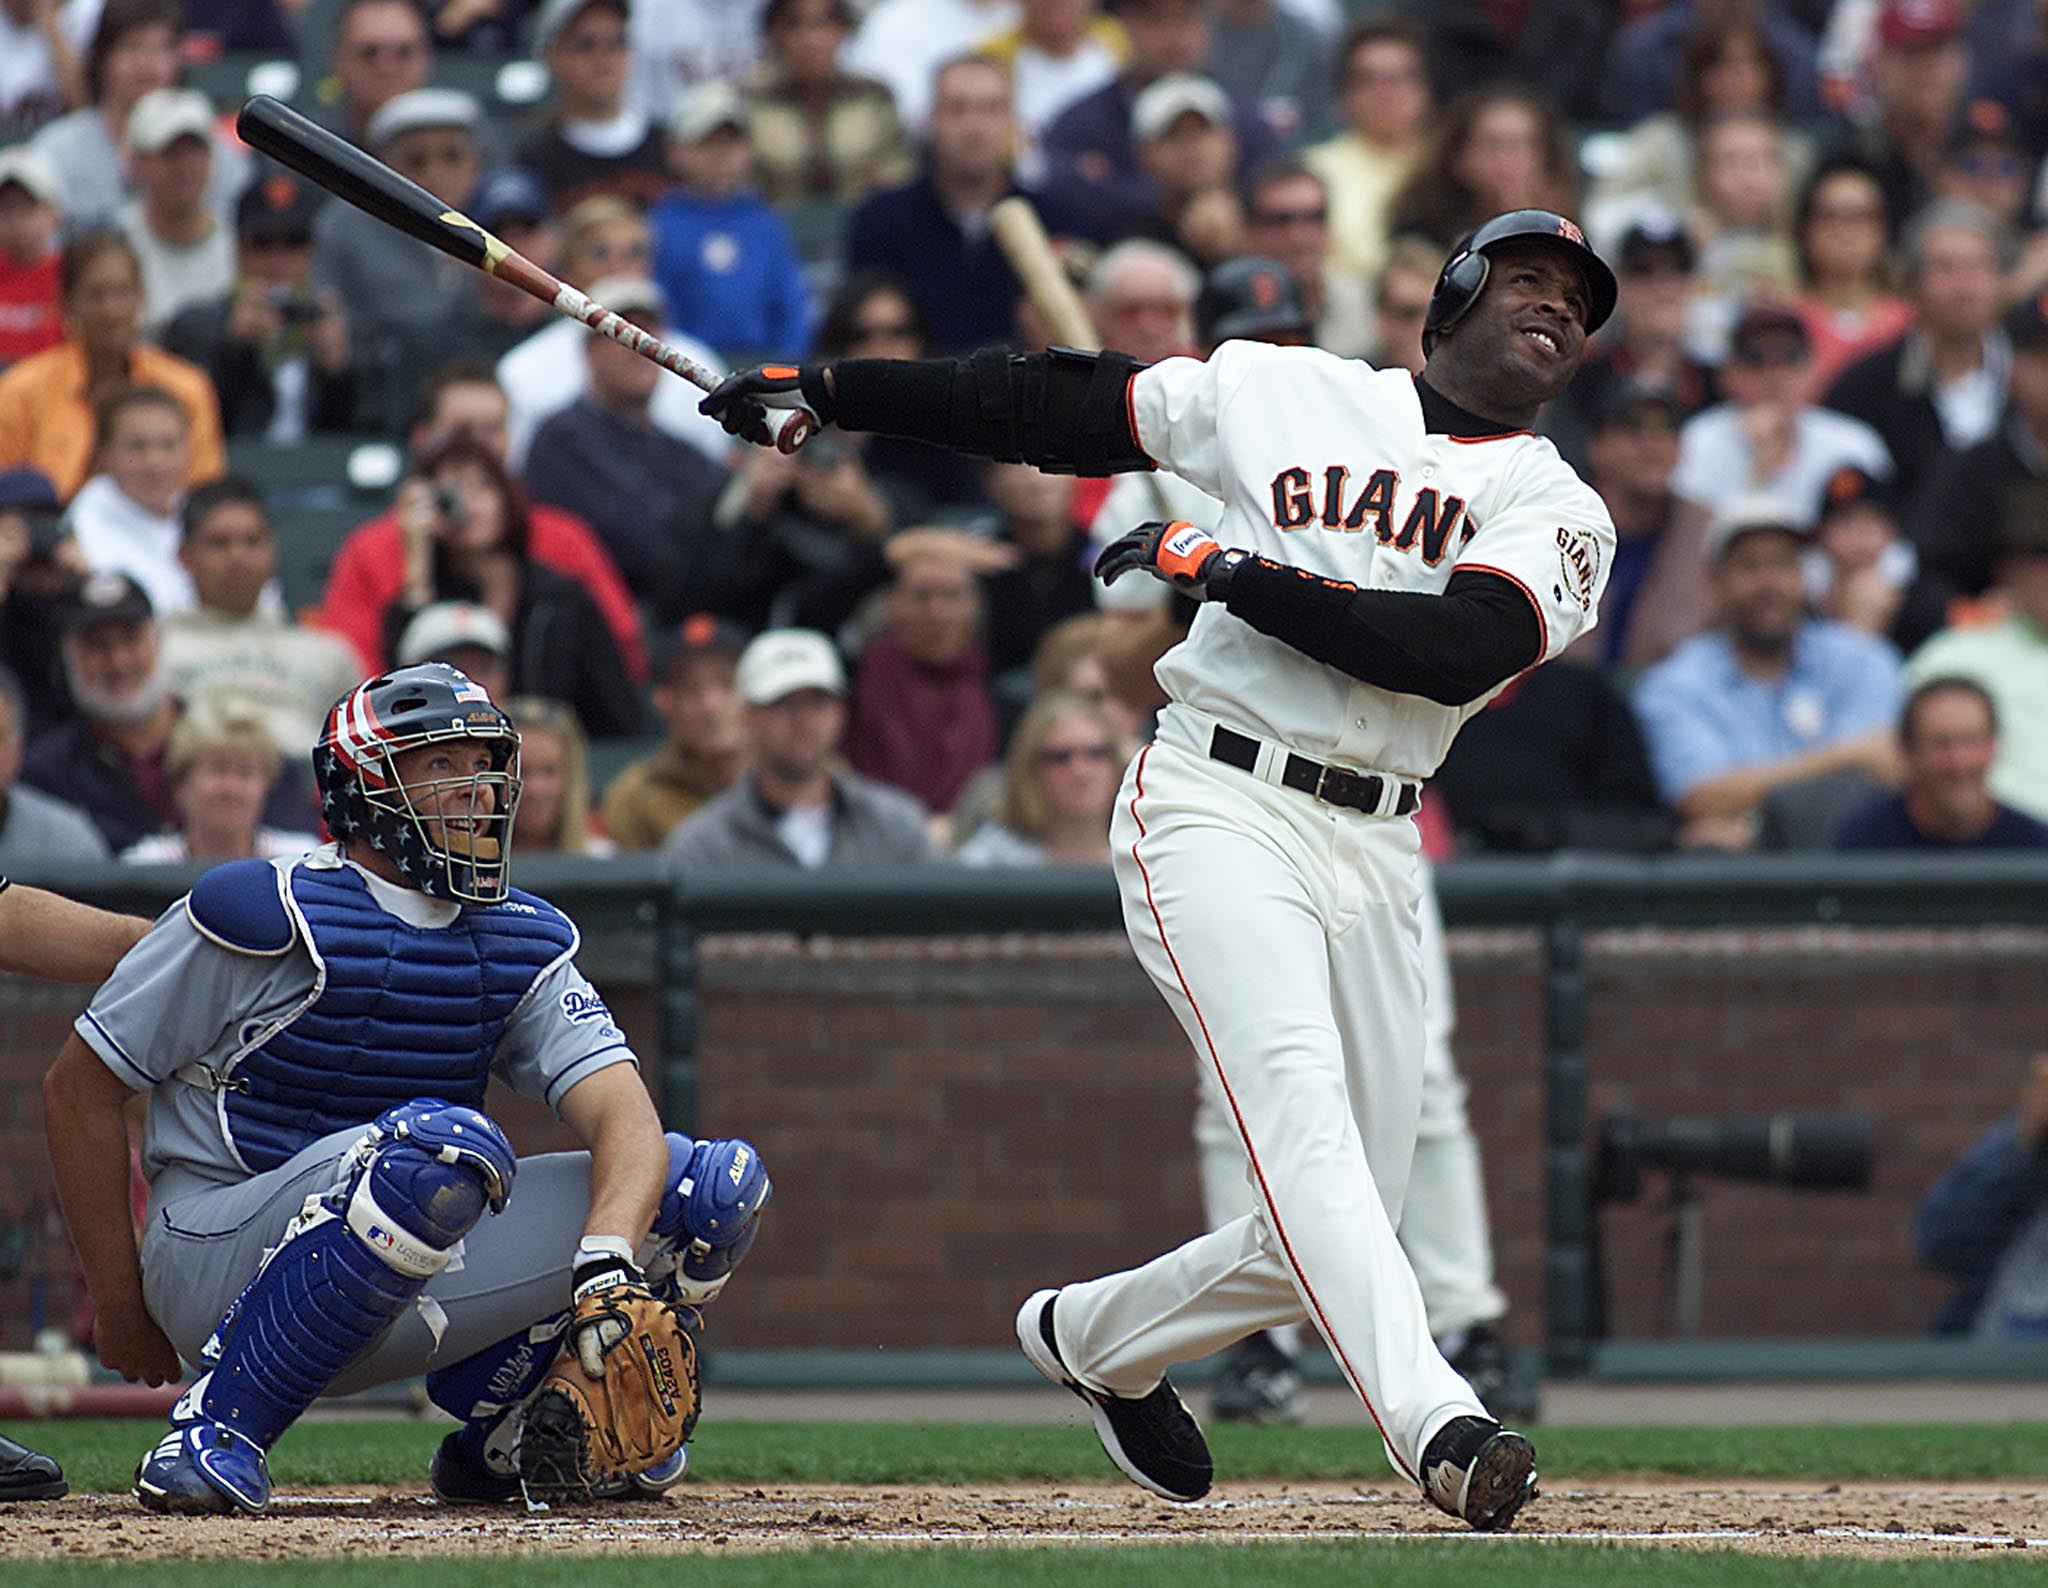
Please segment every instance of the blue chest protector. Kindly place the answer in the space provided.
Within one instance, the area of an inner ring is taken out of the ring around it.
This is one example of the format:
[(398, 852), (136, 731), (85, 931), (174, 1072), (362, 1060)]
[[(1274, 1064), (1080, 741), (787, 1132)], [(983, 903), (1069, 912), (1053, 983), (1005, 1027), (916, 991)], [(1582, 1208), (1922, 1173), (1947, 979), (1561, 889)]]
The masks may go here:
[(302, 936), (319, 961), (321, 979), (309, 1004), (233, 1066), (222, 1109), (231, 1146), (255, 1172), (277, 1167), (320, 1136), (369, 1123), (394, 1106), (428, 1096), (481, 1108), (492, 1058), (506, 1022), (543, 972), (575, 951), (577, 930), (553, 905), (515, 889), (503, 905), (465, 909), (447, 928), (415, 927), (380, 908), (355, 869), (291, 868), (285, 897), (275, 868), (260, 860), (217, 867), (195, 886), (188, 906), (193, 920), (209, 937), (241, 952), (274, 955)]

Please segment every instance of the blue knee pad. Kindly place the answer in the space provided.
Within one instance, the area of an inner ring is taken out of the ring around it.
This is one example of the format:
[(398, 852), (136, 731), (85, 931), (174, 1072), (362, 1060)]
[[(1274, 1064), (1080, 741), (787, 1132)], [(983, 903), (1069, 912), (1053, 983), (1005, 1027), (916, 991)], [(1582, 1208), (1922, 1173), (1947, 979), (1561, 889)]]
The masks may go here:
[(737, 1137), (699, 1141), (671, 1132), (667, 1137), (670, 1163), (664, 1190), (651, 1230), (665, 1248), (648, 1267), (650, 1281), (663, 1284), (674, 1299), (688, 1305), (701, 1305), (714, 1298), (757, 1238), (760, 1215), (772, 1196), (772, 1184), (756, 1148)]
[(447, 1262), (454, 1246), (484, 1214), (504, 1207), (517, 1161), (498, 1125), (473, 1108), (425, 1098), (388, 1111), (375, 1121), (351, 1152), (349, 1176), (333, 1191), (311, 1198), (224, 1318), (206, 1353), (215, 1362), (199, 1401), (199, 1412), (266, 1449), (348, 1365), (374, 1345)]

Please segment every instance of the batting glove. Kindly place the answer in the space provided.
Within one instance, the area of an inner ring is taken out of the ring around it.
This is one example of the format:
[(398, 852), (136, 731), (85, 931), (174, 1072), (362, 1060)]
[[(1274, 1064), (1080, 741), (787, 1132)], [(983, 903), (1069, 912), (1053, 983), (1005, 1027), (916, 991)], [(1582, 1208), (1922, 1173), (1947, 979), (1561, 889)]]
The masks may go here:
[(770, 423), (769, 410), (786, 411), (808, 409), (821, 425), (832, 423), (837, 408), (825, 378), (824, 365), (798, 366), (768, 363), (729, 375), (699, 403), (700, 412), (717, 420), (728, 433), (762, 446), (776, 446), (776, 427)]
[[(579, 1244), (572, 1272), (572, 1308), (589, 1296), (623, 1287), (644, 1287), (645, 1281), (624, 1240), (588, 1236)], [(604, 1356), (627, 1332), (623, 1318), (615, 1313), (596, 1313), (573, 1318), (571, 1345), (587, 1375), (595, 1380), (604, 1377)]]
[(1108, 586), (1132, 570), (1142, 570), (1195, 600), (1221, 600), (1225, 595), (1229, 576), (1248, 554), (1237, 550), (1225, 550), (1212, 537), (1189, 522), (1148, 521), (1125, 533), (1106, 547), (1095, 564), (1094, 573)]

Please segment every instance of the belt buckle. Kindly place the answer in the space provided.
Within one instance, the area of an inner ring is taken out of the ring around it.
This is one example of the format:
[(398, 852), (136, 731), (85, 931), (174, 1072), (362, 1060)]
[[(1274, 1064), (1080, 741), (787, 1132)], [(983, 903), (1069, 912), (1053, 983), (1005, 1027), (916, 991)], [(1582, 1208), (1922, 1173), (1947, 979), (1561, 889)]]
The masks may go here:
[(1326, 764), (1320, 768), (1314, 795), (1319, 800), (1346, 808), (1371, 809), (1376, 807), (1377, 800), (1371, 806), (1359, 804), (1358, 793), (1365, 780), (1365, 776), (1342, 767)]

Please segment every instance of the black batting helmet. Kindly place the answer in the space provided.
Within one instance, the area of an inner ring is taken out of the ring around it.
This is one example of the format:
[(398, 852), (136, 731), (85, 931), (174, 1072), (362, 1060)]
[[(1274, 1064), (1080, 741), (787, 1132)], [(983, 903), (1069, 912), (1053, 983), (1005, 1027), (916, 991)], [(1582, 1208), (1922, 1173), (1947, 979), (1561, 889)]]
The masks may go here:
[(1458, 242), (1440, 273), (1427, 311), (1422, 338), (1425, 353), (1432, 352), (1442, 332), (1470, 310), (1483, 292), (1490, 270), (1488, 251), (1510, 241), (1545, 241), (1565, 249), (1579, 264), (1588, 285), (1587, 334), (1597, 331), (1613, 313), (1618, 291), (1613, 273), (1587, 243), (1581, 229), (1568, 218), (1544, 209), (1523, 209), (1503, 213), (1487, 220)]
[(1206, 347), (1233, 339), (1258, 339), (1284, 335), (1307, 336), (1313, 328), (1294, 274), (1278, 260), (1257, 256), (1243, 256), (1227, 260), (1207, 273), (1193, 307), (1197, 340)]
[[(519, 799), (518, 730), (482, 686), (446, 662), (428, 662), (379, 675), (356, 687), (332, 706), (312, 759), (327, 828), (337, 840), (361, 839), (392, 861), (409, 884), (432, 896), (465, 904), (496, 904), (508, 895), (507, 865), (513, 820)], [(395, 757), (423, 746), (455, 740), (479, 741), (490, 749), (489, 769), (407, 782), (399, 776)]]

